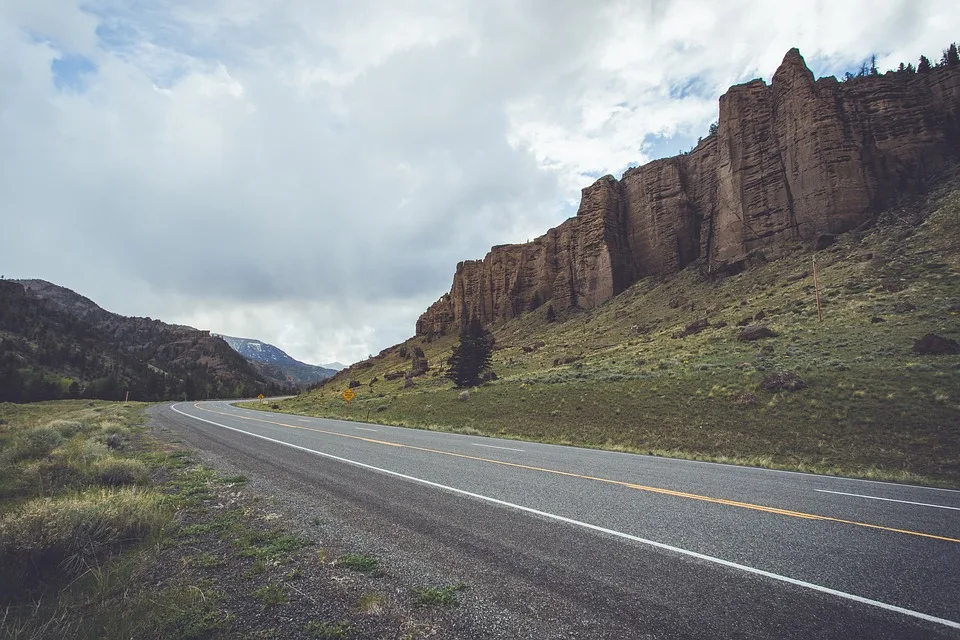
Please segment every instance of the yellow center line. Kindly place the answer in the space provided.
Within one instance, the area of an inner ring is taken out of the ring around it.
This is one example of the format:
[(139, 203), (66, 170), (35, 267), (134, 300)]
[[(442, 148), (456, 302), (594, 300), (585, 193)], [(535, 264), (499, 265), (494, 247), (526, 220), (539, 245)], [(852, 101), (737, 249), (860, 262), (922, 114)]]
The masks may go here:
[(956, 543), (960, 543), (959, 539), (927, 533), (796, 511), (672, 490), (627, 482), (528, 465), (393, 442), (372, 438), (289, 424), (265, 419), (234, 415), (204, 408), (195, 402), (194, 407), (198, 410), (225, 416), (313, 432), (361, 441), (368, 443), (402, 448), (516, 468), (616, 485), (636, 490), (753, 510), (791, 517), (837, 523), (891, 532)]

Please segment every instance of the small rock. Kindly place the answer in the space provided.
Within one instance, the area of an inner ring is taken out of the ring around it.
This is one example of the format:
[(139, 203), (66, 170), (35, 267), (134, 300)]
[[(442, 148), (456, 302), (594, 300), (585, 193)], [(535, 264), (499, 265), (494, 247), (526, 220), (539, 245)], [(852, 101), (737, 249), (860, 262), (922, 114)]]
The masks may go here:
[(765, 338), (776, 337), (779, 335), (767, 327), (762, 325), (751, 325), (742, 329), (738, 335), (738, 340), (744, 342), (754, 341)]
[(766, 376), (761, 383), (761, 387), (766, 391), (773, 392), (780, 390), (797, 391), (802, 389), (806, 386), (803, 380), (793, 372), (786, 370), (771, 373)]
[(415, 386), (414, 382), (413, 382), (412, 378), (407, 377), (404, 381), (403, 388), (405, 389), (410, 388)]
[(756, 321), (762, 321), (766, 316), (766, 315), (765, 311), (761, 310), (755, 314), (754, 319)]
[(709, 321), (705, 318), (703, 318), (685, 326), (684, 331), (674, 334), (674, 337), (678, 338), (682, 338), (700, 333), (709, 326)]
[(881, 317), (875, 316), (870, 319), (870, 322), (875, 324), (880, 323), (884, 323), (885, 319)]
[(805, 279), (810, 275), (809, 271), (804, 271), (800, 273), (793, 274), (787, 277), (787, 282), (793, 282)]
[(468, 390), (464, 390), (459, 393), (458, 398), (459, 401), (466, 401), (468, 400), (470, 395)]
[(916, 306), (909, 302), (900, 302), (895, 305), (894, 310), (897, 313), (907, 313), (916, 310)]
[(742, 391), (731, 396), (733, 403), (739, 406), (753, 406), (758, 404), (758, 399), (756, 395), (750, 392)]
[(360, 382), (357, 380), (352, 380), (348, 383), (349, 388), (355, 388), (360, 386)]
[(916, 341), (913, 346), (913, 351), (919, 354), (930, 355), (951, 355), (960, 354), (960, 344), (955, 340), (951, 339), (935, 334), (928, 334)]
[(680, 296), (676, 296), (669, 301), (669, 307), (674, 309), (678, 308), (682, 306), (686, 306), (689, 302), (686, 297)]
[(744, 327), (748, 325), (753, 321), (753, 317), (752, 316), (750, 317), (746, 317), (737, 322), (737, 326)]
[(896, 293), (904, 290), (905, 286), (901, 283), (896, 281), (886, 281), (881, 284), (881, 287), (884, 291), (892, 293)]
[(762, 356), (766, 356), (773, 355), (774, 351), (773, 345), (767, 344), (761, 347), (760, 353)]
[(497, 380), (498, 378), (497, 374), (493, 371), (487, 371), (482, 373), (480, 377), (481, 382), (491, 382)]
[(947, 309), (948, 313), (955, 314), (955, 315), (960, 314), (960, 303), (957, 303), (953, 304)]
[(719, 321), (713, 325), (716, 329), (727, 327), (728, 325), (729, 324), (725, 321)]

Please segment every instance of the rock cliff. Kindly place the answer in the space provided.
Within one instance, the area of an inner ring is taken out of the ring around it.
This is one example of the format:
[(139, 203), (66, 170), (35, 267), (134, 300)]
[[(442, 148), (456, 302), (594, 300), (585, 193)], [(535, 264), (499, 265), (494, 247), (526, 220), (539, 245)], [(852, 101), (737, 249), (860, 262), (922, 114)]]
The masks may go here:
[(842, 83), (832, 76), (816, 80), (797, 49), (788, 52), (769, 85), (761, 79), (733, 87), (719, 99), (719, 128), (689, 153), (628, 170), (619, 181), (608, 175), (583, 190), (578, 214), (529, 244), (495, 246), (483, 260), (458, 263), (450, 293), (440, 298), (417, 321), (417, 335), (441, 334), (458, 329), (476, 315), (484, 324), (513, 317), (550, 302), (556, 310), (595, 307), (645, 276), (673, 274), (699, 259), (707, 272), (738, 268), (751, 250), (787, 241), (814, 243), (822, 235), (850, 231), (887, 206), (900, 194), (917, 191), (943, 167), (960, 159), (960, 65), (936, 67), (925, 73), (898, 72), (854, 78)]

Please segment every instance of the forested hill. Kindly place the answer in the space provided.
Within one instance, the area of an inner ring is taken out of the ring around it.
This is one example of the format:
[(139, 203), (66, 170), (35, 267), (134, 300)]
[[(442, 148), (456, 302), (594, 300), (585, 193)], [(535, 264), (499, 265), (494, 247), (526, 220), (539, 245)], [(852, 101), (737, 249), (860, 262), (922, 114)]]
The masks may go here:
[(220, 339), (194, 328), (168, 324), (147, 318), (129, 318), (108, 312), (70, 290), (42, 281), (0, 281), (0, 400), (17, 402), (70, 398), (124, 399), (128, 391), (131, 400), (191, 399), (245, 397), (283, 393), (286, 389), (258, 374), (249, 363)]

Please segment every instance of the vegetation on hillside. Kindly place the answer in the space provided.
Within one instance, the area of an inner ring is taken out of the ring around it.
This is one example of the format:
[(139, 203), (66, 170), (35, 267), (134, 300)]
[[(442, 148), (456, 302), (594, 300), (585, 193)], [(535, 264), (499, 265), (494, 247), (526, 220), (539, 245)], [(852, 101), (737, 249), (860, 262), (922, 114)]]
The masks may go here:
[[(340, 392), (350, 383), (358, 395), (348, 412), (351, 418), (417, 427), (820, 472), (960, 486), (960, 355), (919, 353), (917, 342), (929, 334), (941, 336), (948, 352), (960, 337), (960, 180), (952, 179), (928, 196), (883, 213), (872, 226), (843, 235), (831, 246), (815, 253), (801, 245), (753, 251), (744, 272), (717, 281), (701, 273), (696, 264), (674, 277), (645, 279), (592, 311), (559, 314), (549, 323), (550, 304), (514, 320), (489, 327), (497, 338), (491, 366), (500, 378), (482, 385), (465, 398), (444, 375), (456, 338), (412, 339), (346, 370), (310, 393), (279, 403), (279, 410), (316, 416), (348, 417)], [(811, 259), (817, 259), (824, 320), (819, 322)], [(414, 377), (409, 354), (421, 349), (430, 367)]]
[(107, 319), (99, 323), (67, 313), (49, 301), (30, 296), (20, 283), (0, 280), (0, 402), (26, 402), (63, 399), (92, 398), (111, 400), (129, 399), (140, 401), (242, 397), (285, 392), (287, 388), (259, 377), (249, 363), (224, 343), (219, 351), (205, 332), (167, 325), (144, 319), (127, 319), (98, 309)]

